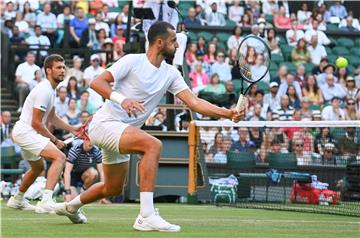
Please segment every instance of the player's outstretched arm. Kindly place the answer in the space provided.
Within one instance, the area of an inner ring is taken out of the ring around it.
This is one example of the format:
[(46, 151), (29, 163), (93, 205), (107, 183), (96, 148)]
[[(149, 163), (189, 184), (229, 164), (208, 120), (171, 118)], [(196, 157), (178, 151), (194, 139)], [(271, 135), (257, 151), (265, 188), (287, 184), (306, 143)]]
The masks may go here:
[(205, 100), (198, 98), (190, 89), (186, 89), (177, 94), (176, 96), (181, 100), (193, 111), (195, 111), (201, 114), (206, 115), (212, 117), (224, 118), (228, 118), (236, 122), (240, 121), (245, 115), (245, 111), (238, 111), (234, 109), (230, 109), (222, 108), (210, 103)]

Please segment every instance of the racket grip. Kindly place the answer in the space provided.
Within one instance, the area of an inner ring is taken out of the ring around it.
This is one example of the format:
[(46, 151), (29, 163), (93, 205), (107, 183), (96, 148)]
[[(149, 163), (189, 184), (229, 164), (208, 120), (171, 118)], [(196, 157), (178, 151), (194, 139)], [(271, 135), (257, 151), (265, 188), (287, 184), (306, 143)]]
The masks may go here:
[(64, 139), (64, 144), (67, 145), (68, 145), (74, 141), (74, 137), (71, 137), (69, 138), (65, 140)]
[(239, 111), (247, 110), (246, 109), (248, 105), (248, 99), (242, 94), (240, 94), (237, 104), (236, 109)]

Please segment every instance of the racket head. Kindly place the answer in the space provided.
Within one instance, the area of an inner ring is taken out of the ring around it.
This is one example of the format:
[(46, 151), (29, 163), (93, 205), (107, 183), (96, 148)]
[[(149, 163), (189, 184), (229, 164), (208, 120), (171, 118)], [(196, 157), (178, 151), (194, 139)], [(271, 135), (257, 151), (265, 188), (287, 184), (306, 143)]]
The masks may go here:
[(253, 35), (247, 35), (240, 44), (237, 50), (237, 62), (239, 69), (241, 77), (246, 81), (250, 83), (254, 83), (259, 81), (265, 77), (269, 70), (271, 62), (271, 52), (269, 47), (265, 41), (261, 38), (257, 36)]

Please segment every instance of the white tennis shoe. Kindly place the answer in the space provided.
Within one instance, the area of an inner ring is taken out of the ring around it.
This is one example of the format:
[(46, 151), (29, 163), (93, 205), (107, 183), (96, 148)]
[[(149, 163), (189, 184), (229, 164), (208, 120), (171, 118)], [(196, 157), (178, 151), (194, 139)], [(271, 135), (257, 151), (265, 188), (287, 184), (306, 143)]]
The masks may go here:
[(181, 229), (181, 227), (177, 225), (172, 224), (164, 220), (160, 215), (158, 209), (155, 209), (155, 213), (150, 216), (146, 218), (143, 217), (139, 214), (134, 223), (133, 227), (135, 230), (144, 231), (152, 231), (171, 232), (179, 232)]
[(58, 203), (57, 205), (56, 203), (55, 209), (54, 209), (57, 215), (66, 216), (75, 224), (83, 224), (87, 223), (87, 219), (85, 215), (82, 210), (83, 209), (78, 209), (76, 212), (72, 213), (67, 210), (67, 204), (65, 203)]
[(24, 210), (33, 211), (35, 210), (35, 206), (30, 204), (28, 200), (24, 198), (21, 201), (14, 198), (16, 197), (12, 196), (8, 201), (7, 203), (7, 207)]
[(54, 208), (56, 204), (57, 203), (53, 200), (49, 200), (47, 201), (39, 201), (36, 206), (35, 211), (37, 213), (44, 213), (55, 214)]

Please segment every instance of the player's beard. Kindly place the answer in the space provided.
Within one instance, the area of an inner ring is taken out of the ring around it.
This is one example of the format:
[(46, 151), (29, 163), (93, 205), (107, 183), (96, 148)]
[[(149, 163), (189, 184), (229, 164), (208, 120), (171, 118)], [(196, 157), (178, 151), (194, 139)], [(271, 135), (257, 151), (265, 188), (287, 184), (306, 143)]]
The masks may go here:
[(59, 83), (63, 81), (65, 77), (65, 74), (64, 76), (60, 76), (54, 77), (53, 75), (53, 80), (57, 83)]
[(165, 48), (162, 53), (164, 57), (164, 58), (169, 59), (173, 59), (176, 51), (176, 49), (173, 51), (169, 49)]

